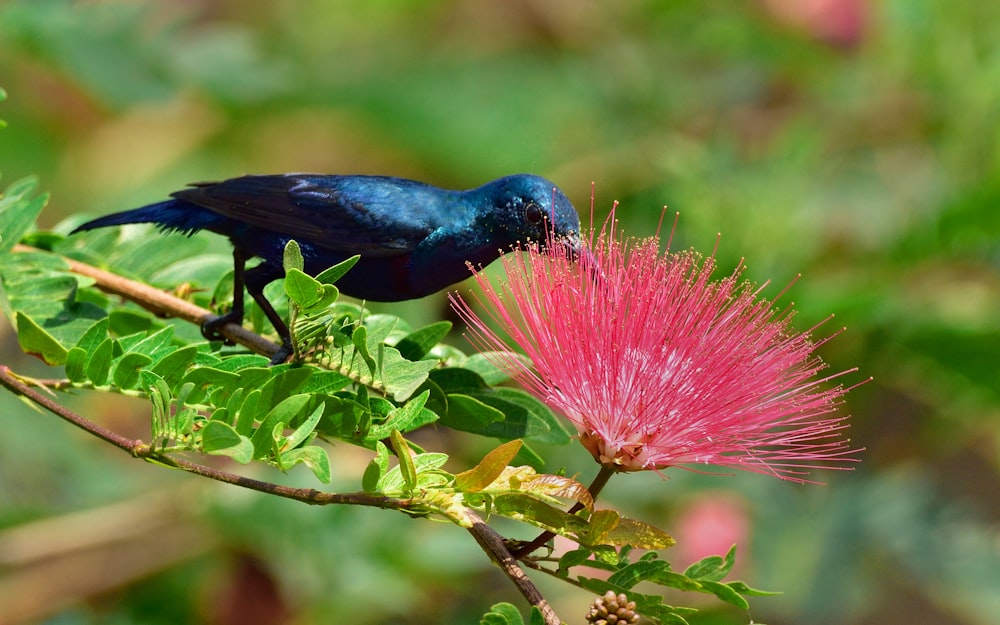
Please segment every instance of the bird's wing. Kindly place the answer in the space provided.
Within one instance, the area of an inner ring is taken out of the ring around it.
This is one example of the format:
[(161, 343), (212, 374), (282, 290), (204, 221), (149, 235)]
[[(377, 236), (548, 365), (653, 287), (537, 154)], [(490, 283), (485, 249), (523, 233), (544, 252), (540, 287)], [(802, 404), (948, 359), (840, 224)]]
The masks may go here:
[(441, 201), (433, 187), (401, 179), (382, 177), (298, 175), (297, 174), (246, 176), (218, 182), (196, 183), (172, 196), (251, 226), (282, 234), (294, 239), (339, 252), (372, 256), (391, 256), (410, 252), (437, 227), (432, 217), (439, 212), (440, 206), (427, 206)]

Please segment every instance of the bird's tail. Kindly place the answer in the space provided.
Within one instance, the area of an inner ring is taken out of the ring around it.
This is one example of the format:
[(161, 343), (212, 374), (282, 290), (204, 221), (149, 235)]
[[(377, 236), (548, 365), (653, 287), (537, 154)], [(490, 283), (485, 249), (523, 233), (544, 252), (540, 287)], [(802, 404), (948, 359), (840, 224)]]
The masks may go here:
[(89, 221), (75, 228), (71, 234), (103, 227), (141, 223), (154, 223), (163, 230), (176, 231), (189, 234), (206, 227), (203, 214), (197, 210), (192, 210), (192, 205), (174, 199), (161, 202), (130, 210), (111, 214)]

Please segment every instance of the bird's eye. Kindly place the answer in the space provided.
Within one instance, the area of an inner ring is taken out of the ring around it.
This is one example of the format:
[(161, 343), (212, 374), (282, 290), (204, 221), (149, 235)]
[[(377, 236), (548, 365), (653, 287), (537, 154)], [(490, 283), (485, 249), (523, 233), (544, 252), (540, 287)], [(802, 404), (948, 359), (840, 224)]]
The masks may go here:
[(525, 217), (527, 222), (531, 224), (537, 224), (542, 222), (545, 218), (545, 214), (542, 208), (537, 204), (533, 202), (529, 202), (525, 208)]

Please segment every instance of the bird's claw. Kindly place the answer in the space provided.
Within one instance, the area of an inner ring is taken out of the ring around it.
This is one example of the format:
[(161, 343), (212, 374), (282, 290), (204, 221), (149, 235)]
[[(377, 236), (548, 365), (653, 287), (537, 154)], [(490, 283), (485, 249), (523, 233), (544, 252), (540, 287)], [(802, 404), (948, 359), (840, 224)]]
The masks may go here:
[(223, 335), (220, 331), (222, 327), (229, 323), (239, 323), (243, 320), (235, 316), (230, 313), (225, 315), (219, 316), (203, 323), (200, 328), (203, 337), (210, 341), (221, 341), (226, 345), (236, 345), (233, 340)]
[(294, 353), (294, 349), (289, 342), (283, 342), (276, 352), (271, 356), (269, 364), (271, 366), (282, 364)]

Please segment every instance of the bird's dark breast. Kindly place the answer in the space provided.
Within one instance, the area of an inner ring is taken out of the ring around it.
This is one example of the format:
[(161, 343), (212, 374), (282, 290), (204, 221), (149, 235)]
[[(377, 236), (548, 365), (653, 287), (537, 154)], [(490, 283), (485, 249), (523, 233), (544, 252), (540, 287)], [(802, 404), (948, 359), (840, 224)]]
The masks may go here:
[[(463, 260), (457, 259), (438, 260), (432, 264), (422, 263), (420, 257), (410, 253), (393, 256), (365, 258), (363, 254), (358, 263), (335, 284), (343, 294), (370, 301), (389, 302), (420, 298), (440, 291), (470, 276), (471, 272)], [(315, 275), (339, 261), (331, 262), (331, 257), (321, 253), (312, 258), (306, 257), (306, 272)]]
[[(411, 259), (409, 254), (396, 256), (366, 259), (362, 256), (358, 263), (339, 280), (336, 285), (343, 294), (359, 299), (370, 301), (391, 302), (419, 298), (434, 292), (434, 288), (430, 290), (423, 289), (412, 281), (408, 269)], [(314, 273), (325, 270), (325, 262), (320, 262), (314, 266), (307, 266), (307, 271), (313, 273), (315, 268), (323, 267)]]
[[(401, 301), (430, 295), (468, 277), (470, 273), (463, 258), (437, 256), (430, 260), (419, 254), (405, 253), (391, 256), (366, 256), (362, 254), (358, 263), (335, 284), (343, 294), (359, 299), (384, 302)], [(283, 275), (282, 265), (284, 249), (291, 237), (252, 227), (241, 226), (227, 234), (233, 245), (248, 257), (258, 256), (275, 269), (275, 278)], [(326, 249), (304, 241), (298, 241), (303, 256), (305, 272), (314, 276), (354, 255)]]

